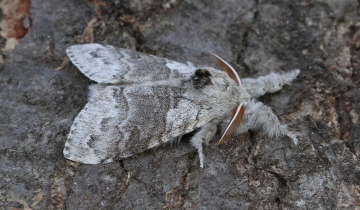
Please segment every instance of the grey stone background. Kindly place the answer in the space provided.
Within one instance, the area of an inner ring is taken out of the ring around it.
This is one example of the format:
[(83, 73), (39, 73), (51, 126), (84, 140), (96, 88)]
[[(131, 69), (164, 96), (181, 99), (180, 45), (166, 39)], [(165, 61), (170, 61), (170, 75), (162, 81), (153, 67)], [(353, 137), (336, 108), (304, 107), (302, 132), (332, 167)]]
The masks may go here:
[[(166, 0), (91, 1), (81, 0), (32, 0), (31, 5), (31, 27), (12, 52), (3, 52), (4, 62), (0, 70), (0, 209), (249, 209), (360, 209), (360, 171), (358, 158), (360, 154), (360, 128), (359, 124), (360, 102), (360, 77), (359, 72), (360, 48), (359, 2), (352, 0), (288, 0), (278, 1), (248, 0)], [(300, 143), (297, 147), (287, 138), (271, 139), (259, 132), (253, 131), (232, 138), (225, 145), (215, 146), (213, 142), (205, 148), (206, 164), (204, 169), (200, 168), (196, 150), (184, 139), (177, 147), (166, 146), (115, 163), (102, 165), (85, 165), (67, 161), (61, 153), (73, 119), (86, 103), (88, 79), (74, 70), (74, 66), (68, 65), (61, 71), (53, 70), (61, 64), (67, 47), (85, 39), (79, 37), (93, 18), (97, 18), (94, 24), (87, 28), (87, 42), (94, 34), (94, 41), (132, 49), (165, 57), (182, 62), (190, 61), (196, 65), (214, 65), (207, 52), (214, 52), (232, 64), (242, 77), (253, 77), (298, 68), (303, 70), (294, 84), (275, 94), (266, 95), (260, 99), (272, 108), (282, 121), (290, 126), (299, 137)]]

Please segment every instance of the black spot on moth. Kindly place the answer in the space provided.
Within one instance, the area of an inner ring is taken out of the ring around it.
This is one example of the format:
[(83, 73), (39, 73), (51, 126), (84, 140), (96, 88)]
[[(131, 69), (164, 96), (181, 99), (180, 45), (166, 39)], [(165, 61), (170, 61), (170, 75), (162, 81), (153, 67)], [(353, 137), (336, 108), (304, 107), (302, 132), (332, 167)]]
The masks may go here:
[(194, 72), (196, 73), (191, 77), (193, 86), (197, 88), (201, 88), (207, 85), (211, 84), (211, 80), (210, 77), (211, 75), (209, 71), (205, 69), (198, 69)]

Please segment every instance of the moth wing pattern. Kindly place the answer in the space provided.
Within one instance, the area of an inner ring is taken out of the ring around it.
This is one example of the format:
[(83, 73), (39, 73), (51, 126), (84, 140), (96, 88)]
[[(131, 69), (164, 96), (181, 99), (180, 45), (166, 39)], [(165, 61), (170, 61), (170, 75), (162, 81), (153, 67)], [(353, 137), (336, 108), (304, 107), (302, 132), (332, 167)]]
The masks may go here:
[(190, 132), (207, 124), (213, 120), (224, 116), (230, 107), (225, 107), (216, 101), (207, 103), (205, 106), (197, 103), (194, 97), (198, 97), (197, 92), (190, 89), (177, 86), (118, 86), (113, 85), (100, 89), (99, 93), (93, 96), (76, 118), (71, 128), (64, 150), (65, 157), (71, 160), (88, 164), (106, 163), (132, 156), (159, 145), (172, 140), (177, 137)]
[(175, 78), (185, 78), (194, 74), (196, 68), (189, 64), (184, 64), (159, 57), (141, 53), (126, 49), (113, 47), (113, 46), (94, 43), (90, 44), (74, 45), (67, 48), (66, 53), (74, 65), (86, 76), (90, 79), (100, 84), (124, 84), (138, 82), (165, 80)]

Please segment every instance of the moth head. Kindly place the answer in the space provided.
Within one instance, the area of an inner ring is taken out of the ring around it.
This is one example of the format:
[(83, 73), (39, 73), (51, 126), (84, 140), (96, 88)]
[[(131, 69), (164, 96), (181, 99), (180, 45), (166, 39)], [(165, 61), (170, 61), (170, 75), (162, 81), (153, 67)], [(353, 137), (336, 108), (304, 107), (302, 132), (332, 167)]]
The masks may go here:
[(210, 80), (211, 75), (209, 71), (206, 69), (198, 69), (194, 72), (196, 73), (191, 77), (191, 81), (192, 85), (196, 88), (201, 88), (207, 85), (212, 84), (211, 79)]
[[(228, 140), (231, 136), (236, 130), (239, 126), (241, 122), (244, 115), (245, 109), (244, 105), (245, 104), (241, 103), (233, 110), (233, 113), (228, 125), (224, 133), (221, 138), (216, 144), (220, 144)], [(220, 70), (225, 71), (232, 80), (239, 86), (240, 94), (240, 95), (244, 94), (246, 95), (247, 93), (242, 86), (240, 78), (234, 68), (229, 64), (221, 58), (215, 54), (211, 53), (211, 54), (215, 60), (217, 66)]]

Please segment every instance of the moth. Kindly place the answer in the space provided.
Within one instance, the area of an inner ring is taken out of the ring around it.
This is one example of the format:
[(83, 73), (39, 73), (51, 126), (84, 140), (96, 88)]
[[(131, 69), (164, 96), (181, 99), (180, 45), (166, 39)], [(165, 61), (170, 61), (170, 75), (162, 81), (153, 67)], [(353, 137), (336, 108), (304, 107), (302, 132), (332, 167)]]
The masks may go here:
[(252, 129), (262, 130), (270, 137), (276, 137), (289, 136), (297, 145), (297, 137), (293, 132), (289, 131), (286, 125), (282, 125), (270, 108), (254, 99), (268, 92), (272, 93), (282, 89), (283, 85), (290, 84), (301, 71), (295, 70), (282, 74), (273, 73), (256, 79), (248, 78), (241, 80), (234, 68), (218, 56), (212, 53), (219, 69), (208, 67), (197, 68), (191, 64), (185, 64), (159, 57), (107, 45), (95, 44), (84, 44), (69, 47), (66, 52), (72, 62), (83, 74), (96, 83), (89, 86), (88, 102), (75, 119), (71, 127), (63, 153), (67, 159), (87, 164), (107, 163), (133, 156), (144, 151), (174, 140), (185, 134), (194, 133), (190, 140), (192, 146), (197, 148), (201, 167), (204, 163), (203, 144), (208, 144), (219, 128), (223, 134), (217, 144), (224, 142), (234, 133), (242, 133)]

